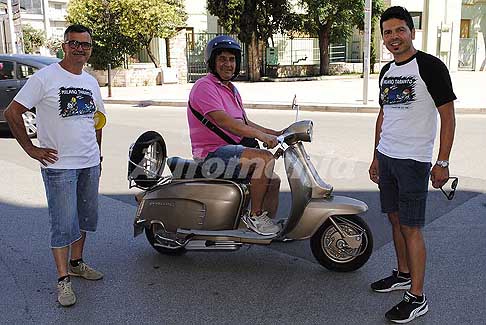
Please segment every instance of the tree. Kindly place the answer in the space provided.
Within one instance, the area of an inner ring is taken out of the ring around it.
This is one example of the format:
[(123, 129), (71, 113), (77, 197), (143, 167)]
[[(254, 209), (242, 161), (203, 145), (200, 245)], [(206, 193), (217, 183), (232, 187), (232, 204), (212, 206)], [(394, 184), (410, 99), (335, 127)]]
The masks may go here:
[(182, 0), (117, 0), (112, 2), (117, 12), (121, 12), (118, 22), (122, 34), (136, 41), (139, 45), (147, 50), (148, 55), (157, 68), (160, 64), (150, 49), (151, 40), (157, 37), (162, 38), (169, 38), (176, 34), (179, 29), (185, 25), (187, 19), (187, 15)]
[(39, 47), (44, 45), (46, 41), (45, 33), (41, 31), (34, 28), (30, 25), (26, 24), (22, 26), (23, 39), (24, 45), (24, 49), (25, 53), (34, 53)]
[(121, 66), (124, 63), (125, 55), (132, 55), (136, 53), (138, 46), (136, 41), (122, 33), (120, 26), (117, 22), (119, 21), (122, 14), (119, 6), (113, 5), (119, 0), (71, 0), (68, 7), (68, 11), (67, 20), (71, 23), (81, 24), (92, 29), (93, 35), (93, 49), (90, 61), (94, 69), (106, 70), (108, 63), (115, 67)]
[(219, 24), (224, 27), (226, 32), (234, 34), (238, 34), (238, 37), (243, 43), (248, 45), (249, 76), (251, 81), (255, 81), (260, 79), (260, 70), (263, 60), (263, 44), (267, 44), (268, 40), (275, 33), (283, 30), (283, 26), (285, 19), (289, 13), (289, 5), (287, 0), (208, 0), (208, 11), (219, 18)]
[(58, 55), (62, 52), (62, 40), (57, 38), (52, 37), (46, 40), (45, 46), (50, 50), (51, 54), (53, 54), (59, 57)]
[(320, 64), (320, 74), (325, 75), (329, 75), (329, 46), (332, 41), (344, 41), (351, 33), (353, 28), (356, 24), (356, 19), (364, 10), (364, 0), (299, 0), (306, 13), (299, 16), (303, 19), (302, 26), (311, 33), (316, 34), (319, 40)]

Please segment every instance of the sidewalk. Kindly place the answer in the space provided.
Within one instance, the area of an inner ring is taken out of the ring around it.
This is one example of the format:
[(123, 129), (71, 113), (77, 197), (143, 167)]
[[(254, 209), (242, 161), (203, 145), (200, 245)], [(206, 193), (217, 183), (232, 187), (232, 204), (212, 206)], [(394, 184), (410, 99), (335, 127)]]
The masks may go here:
[[(378, 78), (376, 74), (369, 79), (368, 90), (368, 103), (363, 105), (363, 80), (358, 76), (352, 77), (348, 76), (338, 77), (334, 76), (324, 77), (324, 80), (311, 81), (267, 82), (236, 82), (237, 87), (241, 94), (246, 108), (265, 109), (289, 109), (295, 94), (301, 110), (345, 112), (375, 112), (378, 108)], [(102, 87), (102, 94), (107, 104), (123, 104), (147, 106), (151, 105), (158, 106), (168, 106), (185, 107), (187, 102), (189, 93), (193, 83), (184, 84), (166, 84), (157, 86), (139, 87), (112, 87), (112, 97), (108, 98), (108, 87)], [(458, 98), (455, 102), (455, 106), (458, 113), (486, 113), (486, 93), (484, 89), (486, 82), (486, 72), (456, 72), (451, 74), (454, 90)]]

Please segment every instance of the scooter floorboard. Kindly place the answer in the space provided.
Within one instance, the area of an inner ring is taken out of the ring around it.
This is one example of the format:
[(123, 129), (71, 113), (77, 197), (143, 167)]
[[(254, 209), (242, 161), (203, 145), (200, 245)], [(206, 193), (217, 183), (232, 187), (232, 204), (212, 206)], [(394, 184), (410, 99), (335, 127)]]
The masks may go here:
[(189, 236), (193, 236), (192, 240), (193, 239), (201, 239), (219, 241), (228, 240), (240, 242), (245, 243), (251, 243), (268, 244), (274, 239), (279, 236), (278, 234), (268, 235), (264, 236), (254, 232), (247, 229), (242, 229), (218, 231), (201, 230), (191, 229), (183, 229), (179, 228), (177, 231), (177, 235)]

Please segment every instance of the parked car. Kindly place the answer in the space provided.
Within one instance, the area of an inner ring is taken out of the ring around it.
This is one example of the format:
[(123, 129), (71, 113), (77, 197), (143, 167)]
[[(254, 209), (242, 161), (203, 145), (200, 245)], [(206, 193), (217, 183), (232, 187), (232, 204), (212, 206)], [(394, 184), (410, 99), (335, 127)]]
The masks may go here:
[[(0, 54), (0, 129), (4, 130), (8, 130), (8, 125), (3, 115), (4, 111), (18, 92), (26, 82), (28, 78), (41, 68), (60, 61), (58, 58), (34, 55), (18, 54)], [(36, 121), (35, 108), (34, 108), (23, 115), (27, 134), (31, 137), (35, 137), (37, 132)]]

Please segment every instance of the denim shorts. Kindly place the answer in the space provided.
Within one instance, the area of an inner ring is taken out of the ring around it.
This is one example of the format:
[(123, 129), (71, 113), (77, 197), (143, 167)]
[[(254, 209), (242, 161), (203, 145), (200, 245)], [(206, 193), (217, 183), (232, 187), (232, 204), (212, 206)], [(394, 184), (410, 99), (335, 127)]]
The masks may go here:
[(100, 166), (98, 165), (93, 167), (81, 169), (59, 169), (41, 168), (47, 198), (50, 221), (50, 242), (51, 248), (59, 248), (66, 247), (70, 245), (81, 238), (81, 231), (86, 232), (93, 232), (97, 229), (98, 213), (98, 195), (100, 171)]
[(249, 179), (249, 173), (241, 170), (240, 159), (245, 147), (241, 145), (226, 145), (217, 149), (216, 151), (209, 153), (202, 163), (202, 167), (205, 177), (211, 178), (238, 179)]
[(391, 158), (378, 152), (377, 156), (379, 163), (379, 183), (381, 207), (383, 213), (399, 212), (399, 216), (400, 224), (412, 227), (423, 227), (425, 223), (425, 216), (426, 202), (428, 191), (428, 185), (430, 174), (431, 162), (421, 162), (410, 159), (399, 159)]

